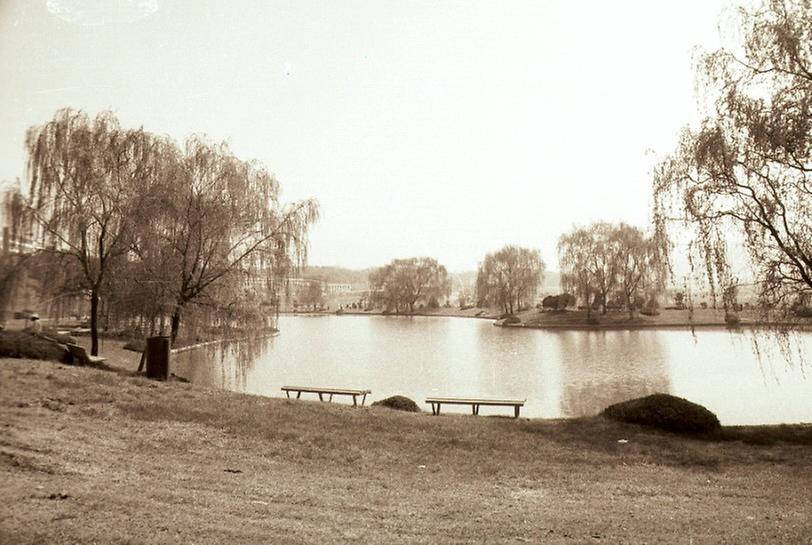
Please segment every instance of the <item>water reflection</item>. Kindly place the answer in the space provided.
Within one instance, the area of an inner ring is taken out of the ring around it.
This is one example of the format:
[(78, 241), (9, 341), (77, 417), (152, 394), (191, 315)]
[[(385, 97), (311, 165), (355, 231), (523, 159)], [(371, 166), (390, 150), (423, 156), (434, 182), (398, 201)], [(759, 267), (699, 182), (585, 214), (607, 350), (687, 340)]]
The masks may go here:
[(559, 344), (561, 402), (561, 416), (570, 417), (595, 415), (609, 405), (633, 398), (659, 392), (669, 393), (671, 389), (665, 354), (657, 332), (633, 330), (629, 331), (567, 331), (548, 334)]
[[(703, 330), (694, 337), (686, 330), (597, 331), (546, 331), (497, 328), (485, 320), (431, 317), (325, 316), (317, 317), (282, 317), (279, 337), (209, 346), (173, 357), (173, 372), (199, 383), (262, 395), (281, 396), (280, 387), (285, 384), (372, 389), (372, 401), (400, 393), (421, 404), (430, 395), (523, 398), (528, 400), (521, 414), (532, 417), (572, 417), (595, 414), (612, 403), (656, 392), (668, 392), (702, 404), (713, 410), (724, 424), (812, 422), (812, 380), (805, 379), (801, 368), (777, 364), (765, 375), (746, 334)], [(483, 414), (505, 414), (504, 409), (483, 409)], [(803, 335), (802, 344), (812, 348), (812, 335)], [(462, 407), (448, 411), (469, 412)]]
[(200, 347), (172, 354), (172, 372), (195, 383), (218, 386), (229, 390), (244, 392), (247, 388), (248, 376), (257, 362), (264, 360), (274, 338), (267, 336), (244, 338), (238, 341), (227, 341), (219, 343), (206, 344)]

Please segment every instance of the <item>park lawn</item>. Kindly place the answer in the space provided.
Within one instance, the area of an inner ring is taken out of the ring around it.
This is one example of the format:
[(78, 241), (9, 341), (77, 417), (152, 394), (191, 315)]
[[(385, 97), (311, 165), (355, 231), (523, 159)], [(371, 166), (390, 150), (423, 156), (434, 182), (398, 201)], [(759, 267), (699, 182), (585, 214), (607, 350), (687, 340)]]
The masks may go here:
[(0, 364), (0, 543), (276, 543), (669, 543), (809, 543), (812, 526), (812, 426), (727, 428), (715, 438), (691, 439), (596, 418), (557, 421), (403, 413), (385, 409), (269, 398), (201, 388), (190, 384), (154, 382), (122, 372), (73, 367), (45, 361), (1, 359)]

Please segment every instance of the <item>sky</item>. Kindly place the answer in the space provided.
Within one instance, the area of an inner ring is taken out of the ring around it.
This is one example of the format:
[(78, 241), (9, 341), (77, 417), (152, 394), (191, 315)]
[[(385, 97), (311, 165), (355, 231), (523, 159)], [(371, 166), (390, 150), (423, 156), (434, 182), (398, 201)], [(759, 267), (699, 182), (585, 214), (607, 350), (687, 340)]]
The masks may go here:
[(404, 257), (433, 256), (452, 271), (474, 270), (485, 254), (511, 243), (539, 249), (549, 269), (557, 269), (557, 238), (572, 227), (600, 220), (623, 221), (646, 229), (650, 217), (652, 169), (657, 160), (675, 147), (681, 127), (698, 121), (693, 64), (694, 48), (714, 49), (720, 46), (718, 25), (730, 11), (730, 2), (713, 0), (653, 1), (563, 1), (251, 0), (229, 2), (206, 0), (0, 0), (0, 180), (24, 179), (26, 158), (23, 147), (26, 128), (47, 122), (62, 107), (115, 112), (124, 127), (139, 127), (180, 140), (193, 133), (205, 133), (214, 141), (227, 140), (238, 157), (262, 161), (279, 180), (285, 201), (316, 197), (322, 214), (310, 237), (309, 264), (366, 268)]

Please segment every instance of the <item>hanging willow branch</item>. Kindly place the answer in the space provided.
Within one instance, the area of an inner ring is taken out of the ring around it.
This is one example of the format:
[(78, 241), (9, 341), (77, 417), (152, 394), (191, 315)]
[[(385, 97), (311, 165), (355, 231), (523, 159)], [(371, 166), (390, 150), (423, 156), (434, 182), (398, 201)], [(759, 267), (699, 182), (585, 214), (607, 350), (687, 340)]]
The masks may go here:
[(801, 0), (773, 0), (752, 11), (740, 10), (738, 20), (744, 43), (735, 51), (723, 49), (700, 56), (697, 68), (701, 88), (714, 100), (700, 127), (685, 129), (676, 150), (656, 168), (654, 178), (654, 218), (658, 241), (666, 249), (680, 225), (692, 232), (693, 263), (700, 264), (714, 298), (721, 296), (725, 309), (735, 305), (735, 291), (740, 282), (730, 263), (729, 250), (731, 243), (744, 248), (753, 268), (750, 282), (755, 286), (763, 322), (791, 322), (809, 306), (812, 289), (812, 76), (812, 4)]

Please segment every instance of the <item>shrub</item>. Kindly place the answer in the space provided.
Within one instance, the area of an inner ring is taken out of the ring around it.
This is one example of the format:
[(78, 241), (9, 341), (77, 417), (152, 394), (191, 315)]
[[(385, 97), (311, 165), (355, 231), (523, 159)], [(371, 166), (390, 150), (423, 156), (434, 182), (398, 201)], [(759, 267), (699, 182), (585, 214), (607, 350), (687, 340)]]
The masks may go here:
[(404, 396), (396, 395), (383, 400), (377, 401), (372, 404), (374, 406), (380, 406), (396, 410), (411, 412), (420, 412), (420, 409), (414, 401)]
[(726, 325), (733, 327), (740, 325), (740, 320), (739, 316), (735, 313), (729, 312), (725, 314), (725, 321)]
[(521, 319), (518, 317), (514, 315), (508, 315), (503, 318), (503, 324), (507, 325), (512, 324), (517, 324), (521, 323)]
[(23, 358), (58, 361), (66, 363), (70, 362), (71, 358), (66, 349), (56, 342), (47, 339), (37, 335), (22, 331), (0, 331), (0, 357)]
[(812, 318), (812, 307), (806, 306), (797, 306), (794, 310), (797, 317), (806, 318)]
[(619, 421), (644, 425), (680, 433), (706, 433), (720, 429), (720, 424), (716, 415), (704, 407), (681, 398), (666, 394), (658, 393), (646, 397), (634, 399), (609, 406), (601, 413), (606, 417)]

